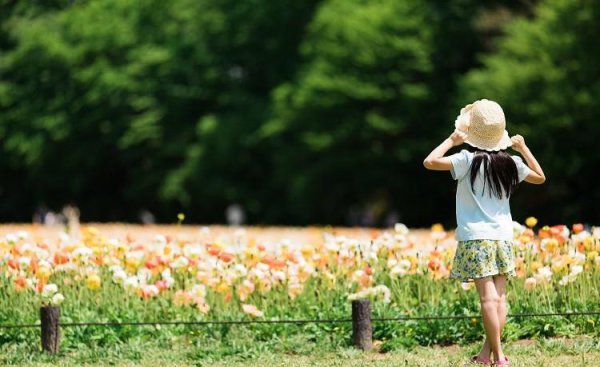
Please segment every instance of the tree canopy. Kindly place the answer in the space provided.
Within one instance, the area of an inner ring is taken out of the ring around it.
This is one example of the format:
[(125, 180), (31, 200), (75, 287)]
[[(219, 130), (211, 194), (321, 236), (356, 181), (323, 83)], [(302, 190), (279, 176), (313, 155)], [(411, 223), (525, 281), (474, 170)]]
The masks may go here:
[(192, 222), (223, 222), (225, 208), (232, 203), (241, 203), (251, 223), (294, 224), (350, 224), (357, 212), (371, 211), (373, 224), (382, 225), (390, 214), (410, 225), (423, 226), (435, 222), (454, 223), (454, 187), (449, 175), (426, 172), (421, 165), (424, 155), (450, 133), (460, 106), (481, 98), (495, 99), (505, 108), (509, 132), (523, 134), (546, 171), (549, 180), (543, 187), (522, 187), (514, 199), (515, 220), (532, 214), (547, 222), (600, 221), (594, 177), (598, 156), (593, 147), (600, 128), (595, 122), (599, 52), (592, 46), (599, 27), (600, 4), (583, 0), (510, 1), (322, 0), (303, 1), (231, 0), (83, 0), (79, 1), (0, 1), (0, 170), (0, 220), (28, 220), (36, 206), (44, 203), (55, 210), (70, 202), (80, 206), (83, 220), (136, 220), (140, 209), (150, 210), (162, 221), (170, 221), (182, 210)]
[(520, 212), (537, 213), (547, 221), (598, 221), (600, 217), (600, 192), (596, 186), (597, 169), (600, 165), (600, 155), (596, 153), (600, 130), (596, 118), (600, 113), (600, 106), (595, 99), (600, 91), (600, 69), (596, 66), (600, 60), (600, 49), (593, 47), (600, 32), (600, 3), (592, 1), (549, 0), (541, 3), (536, 10), (536, 17), (532, 20), (518, 20), (506, 27), (506, 34), (494, 53), (482, 57), (483, 67), (468, 73), (462, 81), (460, 89), (462, 102), (484, 97), (501, 101), (507, 117), (507, 125), (511, 132), (523, 134), (547, 172), (547, 183), (541, 188), (525, 187), (516, 203)]

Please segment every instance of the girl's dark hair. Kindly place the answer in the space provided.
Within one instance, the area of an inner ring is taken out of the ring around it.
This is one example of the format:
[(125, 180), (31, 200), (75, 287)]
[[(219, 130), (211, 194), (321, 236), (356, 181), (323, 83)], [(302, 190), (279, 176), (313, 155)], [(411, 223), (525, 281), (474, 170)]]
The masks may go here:
[(504, 196), (510, 197), (518, 185), (518, 173), (516, 164), (510, 155), (504, 150), (490, 152), (473, 147), (467, 144), (467, 149), (471, 152), (475, 153), (470, 169), (470, 183), (475, 194), (474, 183), (479, 171), (480, 166), (483, 165), (483, 182), (482, 195), (487, 184), (490, 197), (493, 195), (500, 199)]

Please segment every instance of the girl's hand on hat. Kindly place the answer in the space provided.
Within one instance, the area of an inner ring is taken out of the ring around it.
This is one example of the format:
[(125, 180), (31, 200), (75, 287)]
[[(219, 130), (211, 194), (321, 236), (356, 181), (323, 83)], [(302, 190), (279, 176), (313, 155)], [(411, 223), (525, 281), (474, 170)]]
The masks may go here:
[(523, 156), (530, 170), (529, 174), (525, 177), (525, 181), (529, 183), (536, 184), (540, 184), (544, 183), (546, 179), (543, 171), (541, 167), (529, 149), (526, 145), (523, 137), (519, 135), (516, 135), (511, 138), (512, 144), (513, 142), (512, 148)]
[(463, 144), (467, 137), (467, 134), (462, 131), (455, 129), (453, 133), (450, 136), (451, 141), (452, 139), (453, 146), (457, 146)]
[(524, 153), (523, 152), (526, 147), (526, 145), (524, 139), (521, 135), (516, 135), (512, 137), (511, 138), (512, 144), (512, 148), (516, 151), (520, 153)]

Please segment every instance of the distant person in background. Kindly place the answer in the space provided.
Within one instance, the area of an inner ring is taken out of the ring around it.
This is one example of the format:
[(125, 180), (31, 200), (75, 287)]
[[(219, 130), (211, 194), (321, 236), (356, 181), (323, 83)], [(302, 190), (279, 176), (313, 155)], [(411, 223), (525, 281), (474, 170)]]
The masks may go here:
[[(453, 178), (457, 180), (456, 205), (456, 238), (458, 242), (450, 277), (465, 282), (474, 281), (479, 295), (486, 338), (479, 355), (473, 356), (471, 362), (475, 364), (503, 366), (510, 364), (501, 347), (501, 334), (506, 321), (506, 301), (505, 286), (508, 277), (515, 276), (515, 257), (513, 245), (513, 223), (508, 200), (521, 181), (541, 185), (545, 180), (545, 176), (539, 164), (526, 145), (523, 137), (517, 135), (510, 138), (505, 129), (505, 117), (501, 107), (495, 102), (483, 99), (463, 108), (455, 123), (456, 130), (449, 137), (430, 153), (424, 161), (424, 166), (431, 170), (450, 171)], [(450, 156), (445, 156), (448, 150), (465, 142), (470, 147)], [(518, 156), (511, 155), (505, 151), (510, 146), (524, 157), (527, 164)]]
[(80, 226), (80, 212), (78, 208), (72, 203), (65, 205), (62, 211), (62, 215), (64, 216), (64, 222), (67, 233), (73, 238), (78, 239), (80, 232), (79, 230)]
[(34, 224), (44, 224), (46, 215), (49, 211), (48, 207), (43, 203), (38, 206), (34, 212), (32, 220)]
[(53, 226), (60, 223), (59, 217), (56, 213), (52, 211), (49, 211), (45, 214), (43, 222), (45, 226)]
[(80, 211), (72, 202), (63, 207), (61, 213), (56, 213), (49, 209), (45, 204), (41, 204), (35, 211), (32, 219), (33, 223), (40, 224), (47, 226), (53, 226), (59, 224), (64, 224), (67, 232), (73, 231), (77, 232), (79, 229), (79, 223)]
[(145, 209), (144, 209), (140, 211), (138, 215), (140, 220), (144, 225), (148, 225), (156, 223), (155, 222), (155, 217), (149, 210)]
[(228, 206), (226, 210), (226, 219), (228, 224), (230, 225), (237, 226), (242, 225), (245, 221), (245, 214), (243, 209), (239, 204), (235, 203)]
[(47, 207), (45, 203), (41, 203), (35, 211), (33, 215), (33, 223), (40, 224), (47, 226), (53, 226), (60, 223), (60, 217), (54, 212)]

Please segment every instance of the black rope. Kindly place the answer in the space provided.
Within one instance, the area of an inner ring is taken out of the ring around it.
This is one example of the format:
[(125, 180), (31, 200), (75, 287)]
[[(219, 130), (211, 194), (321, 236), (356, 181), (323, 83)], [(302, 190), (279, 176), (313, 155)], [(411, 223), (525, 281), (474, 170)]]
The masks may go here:
[(81, 322), (59, 323), (60, 326), (68, 327), (87, 326), (143, 326), (166, 325), (221, 325), (244, 324), (296, 324), (319, 323), (349, 323), (353, 321), (350, 319), (299, 319), (297, 320), (217, 320), (195, 321), (157, 321), (135, 322)]
[[(372, 318), (372, 321), (409, 321), (438, 320), (461, 319), (476, 319), (481, 318), (481, 315), (452, 315), (450, 316), (418, 316), (412, 317), (408, 316), (392, 317)], [(562, 316), (566, 317), (575, 316), (587, 316), (600, 315), (600, 311), (584, 311), (580, 312), (574, 312), (562, 313), (558, 312), (552, 313), (531, 313), (511, 314), (507, 315), (507, 318), (515, 318), (538, 317), (553, 317)]]
[[(287, 320), (217, 320), (195, 321), (150, 321), (138, 322), (134, 321), (116, 322), (69, 322), (59, 323), (59, 326), (66, 327), (99, 326), (145, 326), (168, 325), (227, 325), (250, 324), (296, 324), (319, 323), (351, 323), (353, 319), (307, 319)], [(479, 319), (482, 315), (451, 315), (447, 316), (411, 316), (389, 317), (377, 317), (370, 319), (374, 322), (399, 321), (423, 321), (440, 320), (463, 319)], [(600, 311), (583, 311), (581, 312), (571, 312), (563, 313), (559, 312), (549, 313), (530, 313), (512, 314), (506, 316), (509, 318), (548, 317), (592, 316), (600, 315)], [(29, 328), (40, 327), (42, 324), (0, 324), (0, 329), (23, 328)]]
[(523, 317), (527, 317), (550, 316), (589, 316), (600, 315), (600, 311), (581, 311), (583, 312), (579, 312), (557, 313), (524, 313), (520, 314), (510, 315), (508, 317), (518, 318)]
[(417, 316), (413, 317), (407, 316), (394, 317), (390, 317), (372, 318), (371, 320), (375, 322), (384, 321), (382, 322), (389, 321), (423, 321), (440, 320), (461, 319), (465, 319), (480, 318), (480, 315), (473, 316), (465, 315), (453, 315), (449, 316)]
[(3, 325), (0, 325), (0, 329), (4, 329), (23, 328), (37, 328), (41, 327), (41, 324), (7, 324)]

